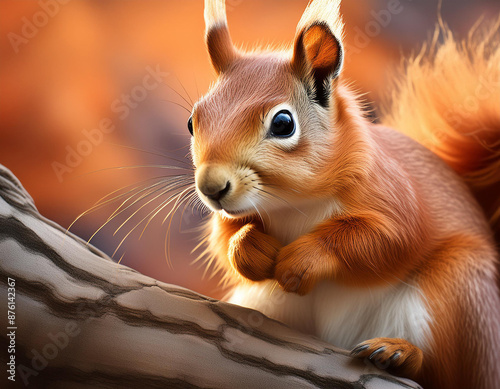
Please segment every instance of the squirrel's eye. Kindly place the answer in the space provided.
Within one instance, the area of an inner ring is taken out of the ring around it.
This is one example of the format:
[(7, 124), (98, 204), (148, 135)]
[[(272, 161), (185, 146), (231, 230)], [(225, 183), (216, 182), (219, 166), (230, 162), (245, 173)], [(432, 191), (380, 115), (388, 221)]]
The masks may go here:
[(272, 120), (270, 128), (270, 132), (272, 136), (284, 138), (291, 137), (295, 132), (295, 125), (292, 114), (286, 110), (282, 110), (277, 113)]
[(188, 129), (191, 135), (193, 135), (193, 128), (192, 117), (190, 117), (187, 124), (188, 125)]

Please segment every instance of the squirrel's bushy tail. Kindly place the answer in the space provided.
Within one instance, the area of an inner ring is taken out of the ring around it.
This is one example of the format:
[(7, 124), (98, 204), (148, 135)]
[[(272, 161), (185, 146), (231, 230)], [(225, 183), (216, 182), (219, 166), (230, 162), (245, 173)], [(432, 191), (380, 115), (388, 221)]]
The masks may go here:
[(479, 22), (464, 41), (457, 41), (449, 29), (441, 23), (434, 36), (432, 42), (424, 47), (420, 54), (408, 61), (404, 74), (398, 81), (389, 106), (385, 111), (383, 123), (400, 131), (413, 138), (437, 154), (468, 183), (491, 221), (498, 242), (500, 245), (500, 19), (495, 23), (487, 27), (481, 26)]

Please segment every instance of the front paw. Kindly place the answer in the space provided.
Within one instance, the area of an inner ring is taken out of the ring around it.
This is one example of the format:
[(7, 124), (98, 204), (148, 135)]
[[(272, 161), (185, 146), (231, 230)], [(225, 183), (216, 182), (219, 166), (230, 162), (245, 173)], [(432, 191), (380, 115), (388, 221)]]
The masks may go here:
[(357, 346), (352, 350), (351, 355), (357, 358), (366, 359), (373, 363), (379, 368), (409, 378), (415, 378), (420, 371), (423, 360), (423, 352), (417, 347), (403, 339), (383, 338), (375, 338), (362, 343)]
[(313, 242), (309, 242), (307, 237), (303, 237), (280, 250), (277, 258), (274, 278), (286, 292), (296, 293), (300, 295), (304, 295), (310, 292), (319, 281), (327, 277), (327, 271), (326, 261), (328, 260)]
[(247, 224), (240, 229), (229, 241), (228, 254), (229, 260), (235, 270), (243, 276), (253, 281), (260, 281), (272, 278), (274, 273), (275, 261), (281, 245), (275, 238), (260, 231), (256, 225), (252, 224)]

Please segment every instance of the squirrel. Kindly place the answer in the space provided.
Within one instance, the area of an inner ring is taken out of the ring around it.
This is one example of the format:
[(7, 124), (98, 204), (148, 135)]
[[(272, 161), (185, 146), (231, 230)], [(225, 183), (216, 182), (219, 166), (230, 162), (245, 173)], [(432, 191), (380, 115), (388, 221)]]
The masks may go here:
[(500, 63), (499, 24), (477, 28), (465, 43), (458, 43), (448, 28), (441, 23), (432, 42), (408, 63), (395, 88), (380, 124), (370, 123), (359, 97), (343, 77), (344, 51), (340, 0), (314, 0), (309, 3), (299, 23), (293, 44), (289, 49), (245, 52), (234, 47), (228, 29), (224, 0), (205, 0), (206, 46), (218, 80), (194, 106), (188, 124), (198, 197), (213, 211), (207, 226), (206, 249), (233, 288), (228, 301), (255, 309), (294, 328), (309, 333), (397, 375), (412, 379), (427, 388), (500, 389), (500, 297), (498, 277), (499, 229), (495, 240), (493, 221), (500, 217)]

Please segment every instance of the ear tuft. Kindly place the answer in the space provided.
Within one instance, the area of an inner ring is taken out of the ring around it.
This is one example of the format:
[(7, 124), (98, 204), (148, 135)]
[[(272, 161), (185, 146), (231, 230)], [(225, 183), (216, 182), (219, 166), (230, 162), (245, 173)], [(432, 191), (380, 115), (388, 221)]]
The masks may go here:
[(225, 0), (205, 0), (205, 10), (204, 14), (206, 27), (206, 42), (210, 58), (215, 70), (219, 74), (225, 71), (238, 56), (237, 52), (233, 45), (227, 25), (226, 11), (225, 4)]
[(340, 13), (340, 8), (341, 0), (315, 0), (310, 1), (297, 27), (297, 36), (310, 27), (315, 24), (322, 24), (328, 27), (332, 34), (340, 41), (342, 40), (344, 25)]

